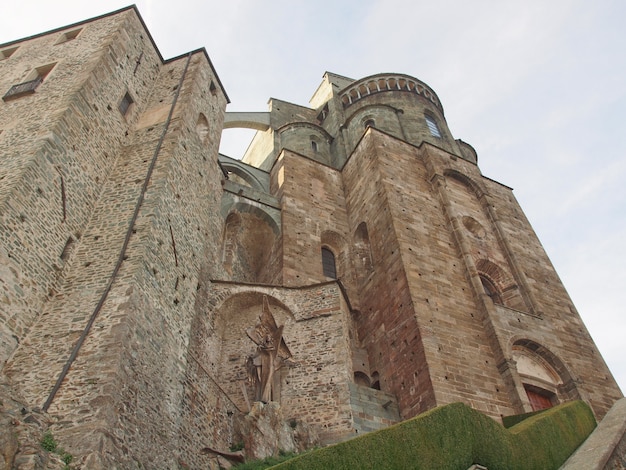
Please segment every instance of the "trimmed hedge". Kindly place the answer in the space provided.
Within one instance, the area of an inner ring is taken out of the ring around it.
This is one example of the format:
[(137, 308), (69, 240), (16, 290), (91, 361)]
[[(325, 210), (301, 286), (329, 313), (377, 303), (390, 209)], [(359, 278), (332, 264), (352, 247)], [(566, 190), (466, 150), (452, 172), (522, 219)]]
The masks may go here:
[(507, 416), (502, 418), (502, 423), (505, 428), (510, 428), (528, 418), (535, 415), (547, 411), (544, 409), (542, 410), (536, 411), (522, 414), (514, 415)]
[(490, 418), (461, 403), (457, 403), (436, 408), (417, 417), (385, 429), (364, 435), (351, 440), (302, 455), (271, 468), (283, 470), (385, 469), (466, 470), (473, 464), (480, 464), (491, 470), (543, 470), (558, 469), (595, 428), (596, 423), (590, 408), (583, 402), (577, 401), (564, 404), (531, 417), (509, 429), (505, 428)]

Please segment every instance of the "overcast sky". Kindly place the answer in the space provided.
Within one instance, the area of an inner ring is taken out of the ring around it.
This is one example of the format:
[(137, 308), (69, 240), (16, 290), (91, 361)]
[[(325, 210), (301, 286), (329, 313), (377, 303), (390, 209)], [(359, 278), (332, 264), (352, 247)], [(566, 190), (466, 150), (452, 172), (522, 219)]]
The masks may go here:
[[(626, 392), (626, 247), (626, 2), (622, 0), (427, 1), (344, 0), (326, 1), (177, 0), (173, 2), (140, 0), (136, 4), (165, 59), (205, 46), (231, 100), (228, 111), (266, 111), (270, 96), (306, 106), (326, 70), (356, 79), (380, 72), (406, 73), (428, 83), (442, 100), (451, 133), (476, 147), (482, 174), (514, 188), (515, 193), (622, 390)], [(123, 1), (20, 0), (3, 9), (0, 19), (0, 44), (128, 6)], [(235, 131), (225, 131), (222, 152), (239, 158), (249, 142)]]

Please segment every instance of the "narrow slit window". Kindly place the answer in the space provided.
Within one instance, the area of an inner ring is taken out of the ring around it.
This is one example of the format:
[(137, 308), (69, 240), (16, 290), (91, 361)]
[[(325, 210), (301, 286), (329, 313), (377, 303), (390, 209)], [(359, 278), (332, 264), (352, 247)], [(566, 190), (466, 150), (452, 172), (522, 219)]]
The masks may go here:
[(311, 148), (314, 153), (317, 153), (318, 151), (318, 144), (313, 139), (311, 142)]
[(337, 279), (337, 274), (336, 270), (335, 257), (332, 251), (324, 247), (321, 249), (322, 255), (322, 262), (323, 272), (324, 276), (333, 279)]

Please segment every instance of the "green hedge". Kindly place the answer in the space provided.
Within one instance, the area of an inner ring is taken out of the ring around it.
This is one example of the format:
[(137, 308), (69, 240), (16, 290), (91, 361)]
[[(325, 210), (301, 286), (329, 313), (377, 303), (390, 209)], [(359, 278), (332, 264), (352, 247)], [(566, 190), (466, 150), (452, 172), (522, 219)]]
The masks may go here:
[(557, 469), (587, 437), (595, 427), (596, 423), (590, 408), (583, 402), (578, 401), (564, 404), (529, 418), (509, 429), (503, 427), (492, 419), (460, 403), (436, 408), (417, 417), (386, 429), (364, 435), (342, 443), (302, 455), (271, 468), (283, 470), (386, 469), (466, 470), (473, 464), (480, 464), (491, 470), (544, 470)]
[(538, 414), (543, 412), (547, 410), (541, 410), (522, 414), (507, 416), (502, 418), (502, 423), (505, 428), (510, 428), (528, 418), (537, 414)]

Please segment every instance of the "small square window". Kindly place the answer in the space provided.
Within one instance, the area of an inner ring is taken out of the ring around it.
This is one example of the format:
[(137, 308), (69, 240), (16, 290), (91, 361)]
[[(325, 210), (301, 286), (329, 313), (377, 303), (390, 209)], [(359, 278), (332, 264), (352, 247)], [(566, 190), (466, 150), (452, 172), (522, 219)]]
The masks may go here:
[(122, 99), (119, 105), (119, 111), (125, 116), (128, 112), (131, 106), (134, 102), (134, 101), (128, 92), (127, 92)]
[(13, 55), (18, 48), (17, 46), (15, 47), (6, 48), (1, 50), (0, 51), (0, 60), (2, 60), (7, 59)]
[(64, 43), (70, 41), (74, 39), (81, 33), (82, 29), (83, 28), (79, 28), (79, 29), (68, 31), (62, 34), (59, 38), (55, 44), (56, 45)]

